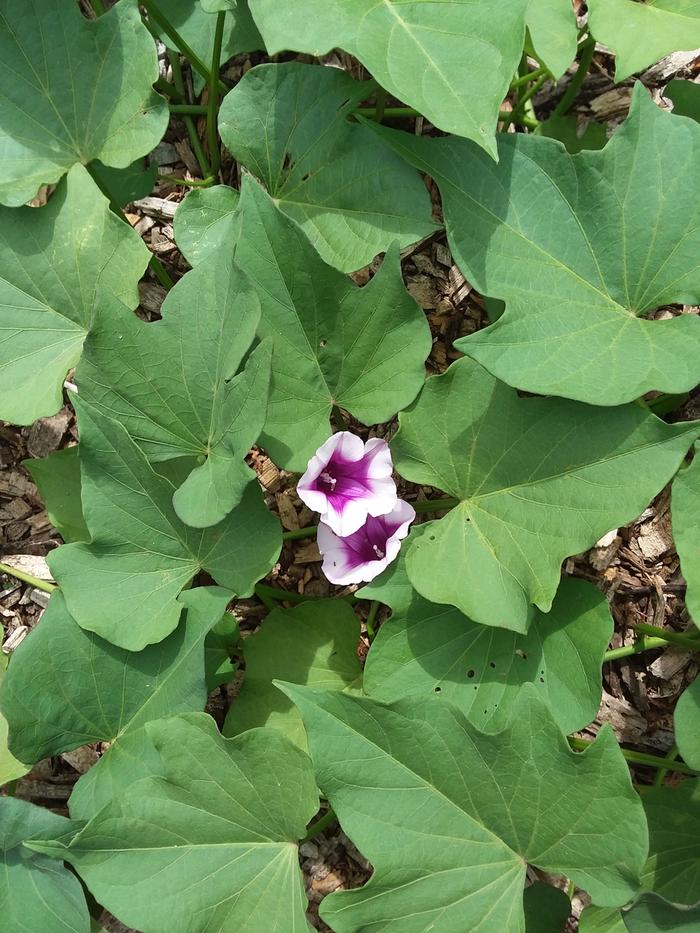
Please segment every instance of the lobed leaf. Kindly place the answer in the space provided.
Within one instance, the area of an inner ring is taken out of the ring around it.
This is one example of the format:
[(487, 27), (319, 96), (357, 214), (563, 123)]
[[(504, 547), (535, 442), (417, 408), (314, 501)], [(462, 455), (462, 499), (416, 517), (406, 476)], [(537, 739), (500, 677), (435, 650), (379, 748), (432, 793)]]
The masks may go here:
[(700, 903), (700, 786), (697, 779), (688, 779), (677, 787), (661, 786), (645, 790), (642, 799), (648, 822), (650, 837), (649, 858), (642, 872), (642, 887), (657, 894), (678, 905), (692, 905)]
[(59, 815), (23, 800), (12, 797), (0, 797), (0, 911), (4, 933), (27, 933), (31, 931), (50, 931), (54, 933), (90, 933), (90, 917), (80, 881), (63, 866), (42, 855), (31, 852), (22, 844), (33, 838), (53, 839), (62, 836), (71, 830), (70, 821)]
[(186, 274), (169, 293), (162, 307), (162, 319), (148, 325), (116, 303), (105, 304), (88, 338), (76, 376), (82, 397), (101, 413), (120, 422), (152, 462), (189, 456), (198, 458), (197, 464), (173, 495), (173, 507), (181, 520), (197, 529), (214, 525), (226, 517), (240, 502), (255, 473), (243, 462), (264, 425), (270, 377), (271, 341), (264, 341), (246, 359), (260, 319), (260, 303), (246, 277), (223, 251)]
[(524, 931), (523, 895), (526, 861), (546, 871), (565, 874), (590, 893), (597, 903), (611, 906), (624, 903), (634, 892), (647, 852), (647, 832), (642, 805), (632, 787), (626, 765), (611, 731), (605, 726), (594, 744), (582, 755), (572, 753), (545, 705), (531, 692), (525, 690), (517, 718), (497, 736), (484, 735), (468, 723), (459, 711), (437, 699), (404, 700), (392, 705), (296, 686), (282, 685), (302, 713), (319, 785), (338, 815), (344, 830), (374, 866), (374, 875), (363, 888), (332, 894), (323, 901), (320, 915), (339, 933), (373, 927), (410, 933), (434, 926), (445, 932), (484, 929)]
[(666, 424), (639, 405), (629, 405), (608, 410), (561, 399), (521, 398), (468, 357), (454, 362), (443, 375), (430, 378), (413, 406), (400, 414), (400, 428), (391, 445), (397, 470), (407, 481), (437, 487), (461, 503), (410, 545), (406, 558), (407, 573), (415, 589), (431, 602), (452, 604), (477, 623), (527, 632), (531, 602), (547, 613), (559, 585), (561, 561), (592, 546), (605, 532), (633, 520), (676, 471), (699, 430), (698, 423)]
[(431, 199), (418, 173), (366, 128), (347, 119), (361, 100), (371, 94), (375, 85), (370, 82), (358, 83), (340, 69), (292, 62), (281, 64), (264, 64), (251, 69), (225, 98), (219, 114), (220, 137), (236, 160), (261, 180), (279, 208), (302, 228), (325, 262), (348, 273), (370, 263), (377, 253), (387, 250), (395, 240), (401, 247), (412, 244), (440, 228), (431, 221)]
[(601, 665), (614, 626), (605, 597), (590, 584), (574, 580), (564, 580), (548, 614), (536, 612), (527, 635), (476, 624), (455, 609), (430, 603), (416, 595), (408, 609), (393, 614), (391, 620), (382, 625), (368, 653), (364, 676), (364, 690), (372, 698), (387, 702), (405, 698), (426, 698), (437, 695), (458, 707), (472, 724), (483, 731), (496, 732), (504, 728), (517, 711), (525, 684), (532, 684), (564, 733), (580, 730), (594, 719), (601, 700)]
[(199, 587), (182, 593), (177, 602), (185, 609), (177, 629), (164, 640), (137, 653), (127, 652), (80, 628), (69, 615), (61, 591), (54, 592), (40, 624), (14, 652), (11, 665), (0, 687), (0, 707), (10, 726), (10, 749), (20, 760), (30, 764), (90, 742), (113, 741), (155, 719), (176, 713), (203, 709), (207, 693), (204, 674), (204, 644), (208, 633), (223, 615), (231, 594), (224, 589)]
[(402, 284), (397, 246), (391, 248), (378, 272), (364, 288), (357, 288), (351, 279), (324, 263), (300, 228), (282, 213), (263, 189), (249, 178), (244, 178), (241, 197), (241, 232), (234, 259), (244, 269), (258, 293), (262, 309), (259, 337), (272, 337), (273, 349), (272, 377), (267, 418), (261, 441), (277, 464), (291, 470), (304, 470), (311, 455), (330, 434), (329, 418), (334, 405), (344, 408), (364, 424), (382, 423), (414, 399), (424, 381), (424, 362), (430, 351), (431, 339), (426, 317)]
[(87, 333), (91, 326), (100, 300), (105, 294), (115, 296), (133, 310), (138, 303), (137, 285), (148, 263), (149, 251), (136, 233), (111, 212), (108, 203), (82, 166), (74, 166), (43, 208), (0, 209), (0, 247), (3, 257), (0, 284), (0, 418), (19, 424), (29, 424), (41, 417), (54, 414), (63, 404), (62, 387), (67, 371), (77, 363)]
[(177, 207), (174, 219), (174, 234), (178, 247), (189, 263), (193, 266), (224, 244), (234, 245), (237, 225), (236, 219), (239, 197), (237, 190), (224, 185), (218, 185), (210, 188), (193, 189)]
[(319, 804), (309, 758), (275, 730), (255, 729), (229, 741), (221, 737), (213, 720), (203, 713), (150, 722), (143, 731), (150, 750), (134, 767), (124, 758), (114, 799), (99, 811), (69, 845), (33, 842), (33, 848), (72, 863), (97, 900), (127, 925), (154, 933), (190, 930), (195, 917), (198, 929), (230, 932), (266, 930), (310, 930), (305, 917), (306, 902), (296, 843)]
[(325, 599), (301, 604), (291, 609), (275, 609), (266, 617), (260, 629), (244, 641), (246, 671), (242, 689), (229, 709), (222, 734), (232, 736), (258, 726), (269, 726), (277, 729), (306, 752), (307, 742), (301, 717), (291, 700), (274, 687), (274, 679), (331, 690), (357, 692), (362, 681), (362, 671), (357, 654), (359, 622), (351, 607), (340, 599)]
[(79, 447), (75, 445), (54, 452), (40, 459), (23, 460), (23, 465), (29, 472), (46, 507), (49, 522), (60, 532), (64, 542), (88, 541), (90, 537), (82, 511), (79, 453)]
[(532, 134), (500, 134), (498, 165), (467, 140), (420, 137), (373, 127), (415, 166), (433, 176), (441, 189), (447, 231), (452, 253), (465, 276), (482, 293), (506, 300), (506, 312), (489, 327), (455, 341), (456, 346), (512, 386), (535, 393), (560, 395), (599, 405), (618, 405), (654, 390), (671, 393), (685, 392), (700, 382), (700, 318), (694, 314), (677, 314), (666, 320), (649, 320), (648, 314), (670, 303), (700, 304), (700, 231), (696, 165), (700, 146), (700, 125), (658, 109), (642, 85), (636, 86), (629, 117), (603, 149), (570, 155), (557, 142)]
[(216, 581), (239, 596), (252, 595), (254, 583), (268, 572), (282, 547), (278, 521), (266, 508), (256, 483), (247, 486), (240, 504), (220, 524), (208, 529), (193, 529), (179, 521), (172, 504), (173, 484), (153, 470), (144, 455), (119, 423), (99, 413), (80, 398), (74, 398), (80, 432), (83, 508), (92, 542), (63, 545), (49, 555), (50, 568), (61, 586), (69, 612), (80, 626), (131, 652), (162, 640), (177, 627), (182, 607), (176, 597), (202, 568)]
[[(152, 83), (159, 77), (155, 43), (141, 22), (137, 0), (120, 0), (104, 15), (95, 20), (84, 19), (75, 3), (58, 0), (4, 0), (0, 14), (0, 56), (6, 72), (0, 128), (0, 158), (4, 167), (0, 188), (0, 203), (16, 208), (33, 198), (42, 184), (53, 184), (76, 163), (86, 164), (97, 158), (106, 166), (125, 168), (157, 146), (168, 124), (167, 103), (152, 90)], [(85, 211), (82, 217), (89, 223), (90, 213)]]

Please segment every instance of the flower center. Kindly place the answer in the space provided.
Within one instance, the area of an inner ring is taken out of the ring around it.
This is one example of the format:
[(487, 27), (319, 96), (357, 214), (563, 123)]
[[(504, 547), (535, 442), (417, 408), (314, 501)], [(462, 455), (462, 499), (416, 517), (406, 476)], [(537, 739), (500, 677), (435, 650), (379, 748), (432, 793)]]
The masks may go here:
[(330, 472), (326, 470), (321, 473), (317, 482), (324, 492), (334, 492), (338, 481)]
[(384, 559), (385, 553), (378, 545), (374, 544), (372, 548), (378, 560)]

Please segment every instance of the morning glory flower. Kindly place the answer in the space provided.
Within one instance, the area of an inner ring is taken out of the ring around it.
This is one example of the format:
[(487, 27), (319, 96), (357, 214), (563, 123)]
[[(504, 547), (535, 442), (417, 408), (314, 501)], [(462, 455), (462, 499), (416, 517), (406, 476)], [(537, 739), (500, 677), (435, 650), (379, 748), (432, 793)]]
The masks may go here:
[(349, 432), (338, 432), (327, 440), (310, 460), (306, 471), (298, 482), (297, 489), (299, 497), (308, 507), (321, 514), (321, 520), (327, 524), (335, 534), (344, 537), (352, 534), (362, 527), (368, 516), (379, 516), (390, 512), (398, 502), (396, 486), (392, 478), (392, 458), (387, 442), (378, 438), (373, 438), (364, 443), (361, 438)]
[(378, 517), (368, 516), (364, 525), (352, 534), (341, 538), (323, 521), (318, 525), (317, 542), (323, 558), (322, 570), (331, 584), (342, 585), (371, 581), (397, 557), (401, 546), (401, 540), (405, 538), (416, 513), (411, 504), (399, 499), (393, 510), (387, 514)]

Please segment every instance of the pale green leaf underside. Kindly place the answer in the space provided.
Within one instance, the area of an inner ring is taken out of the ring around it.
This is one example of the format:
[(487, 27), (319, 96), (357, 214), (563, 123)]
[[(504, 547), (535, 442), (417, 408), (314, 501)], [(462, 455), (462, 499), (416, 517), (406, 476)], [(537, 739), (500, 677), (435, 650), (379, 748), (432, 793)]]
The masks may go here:
[(457, 264), (481, 293), (506, 300), (506, 312), (491, 326), (456, 341), (456, 346), (510, 385), (535, 393), (559, 395), (602, 406), (628, 402), (652, 390), (680, 394), (700, 382), (700, 317), (693, 312), (662, 320), (647, 320), (647, 314), (671, 303), (700, 304), (700, 202), (696, 167), (700, 150), (700, 125), (656, 108), (642, 85), (636, 86), (629, 118), (603, 149), (570, 155), (555, 141), (531, 134), (501, 134), (498, 165), (471, 143), (453, 138), (421, 138), (383, 128), (376, 130), (415, 165), (433, 176), (441, 189), (449, 242)]
[(642, 872), (642, 887), (659, 895), (676, 904), (691, 905), (700, 903), (700, 783), (694, 778), (685, 781), (677, 787), (667, 785), (653, 788), (643, 794), (642, 798), (649, 826), (650, 840), (649, 858)]
[(194, 928), (225, 933), (255, 933), (280, 930), (301, 933), (310, 929), (305, 918), (306, 902), (296, 843), (319, 804), (309, 758), (273, 729), (255, 729), (229, 741), (221, 737), (213, 720), (202, 713), (150, 722), (141, 732), (145, 732), (141, 759), (123, 758), (113, 776), (114, 800), (98, 812), (68, 847), (43, 843), (41, 850), (73, 864), (98, 901), (129, 926), (158, 933)]
[(674, 51), (695, 49), (700, 43), (700, 3), (696, 0), (647, 0), (643, 4), (629, 0), (588, 0), (589, 27), (596, 39), (611, 49), (615, 54), (615, 79), (621, 81)]
[(356, 287), (350, 278), (323, 262), (299, 227), (274, 206), (273, 200), (248, 176), (243, 181), (241, 200), (241, 232), (234, 257), (256, 288), (262, 308), (259, 336), (273, 338), (272, 379), (263, 442), (276, 464), (292, 470), (304, 470), (311, 455), (331, 434), (329, 419), (334, 404), (344, 408), (365, 424), (382, 423), (413, 400), (424, 382), (424, 362), (430, 351), (431, 339), (426, 317), (406, 290), (401, 277), (398, 250), (392, 246), (376, 276), (363, 288)]
[(83, 18), (76, 3), (59, 0), (4, 0), (0, 13), (0, 51), (5, 77), (0, 95), (0, 159), (3, 169), (0, 185), (0, 203), (16, 208), (32, 199), (41, 185), (56, 182), (76, 161), (84, 164), (99, 158), (105, 165), (123, 168), (154, 149), (168, 126), (167, 103), (152, 90), (152, 83), (159, 77), (155, 43), (141, 22), (136, 0), (122, 0), (97, 21)]
[(677, 744), (680, 754), (689, 766), (700, 771), (700, 678), (696, 678), (685, 690), (679, 699), (674, 712), (674, 724)]
[(203, 707), (207, 694), (204, 676), (204, 639), (211, 628), (221, 619), (231, 593), (218, 588), (198, 588), (184, 592), (178, 600), (185, 608), (177, 630), (161, 642), (133, 655), (82, 629), (70, 618), (61, 591), (54, 593), (40, 624), (18, 648), (0, 689), (0, 705), (10, 725), (10, 745), (17, 758), (30, 764), (90, 742), (111, 741), (144, 725), (148, 721), (183, 711), (196, 711)]
[(672, 489), (672, 517), (674, 542), (681, 561), (682, 572), (687, 582), (686, 605), (693, 621), (700, 627), (700, 445), (696, 445), (693, 463), (679, 472), (674, 481)]
[(301, 717), (291, 701), (272, 684), (274, 679), (330, 690), (357, 690), (363, 676), (357, 655), (359, 632), (358, 619), (349, 604), (341, 600), (328, 599), (305, 603), (289, 610), (276, 609), (267, 616), (259, 630), (243, 641), (246, 665), (245, 680), (227, 715), (223, 731), (224, 735), (233, 736), (257, 726), (269, 726), (277, 729), (306, 752), (307, 742)]
[(320, 915), (339, 933), (368, 929), (413, 933), (433, 928), (445, 933), (498, 930), (504, 933), (523, 933), (523, 895), (526, 861), (548, 871), (565, 874), (600, 903), (613, 906), (629, 899), (646, 856), (647, 836), (643, 810), (612, 732), (605, 728), (584, 755), (574, 755), (542, 702), (528, 688), (512, 726), (493, 737), (478, 732), (455, 708), (436, 698), (401, 701), (389, 706), (365, 699), (283, 684), (302, 714), (319, 785), (338, 815), (342, 827), (375, 868), (372, 879), (361, 889), (329, 895), (323, 902)]
[(463, 501), (409, 546), (406, 559), (409, 578), (417, 591), (429, 601), (454, 605), (477, 623), (526, 632), (531, 603), (548, 612), (559, 583), (562, 560), (592, 546), (604, 533), (634, 519), (677, 470), (687, 450), (700, 431), (696, 422), (668, 425), (637, 404), (606, 410), (563, 399), (522, 398), (468, 357), (454, 362), (443, 376), (430, 377), (414, 406), (400, 414), (400, 430), (391, 444), (397, 471), (410, 482), (433, 486)]
[(78, 445), (58, 450), (42, 458), (23, 461), (23, 465), (29, 472), (35, 483), (46, 508), (48, 517), (53, 526), (60, 532), (64, 542), (87, 541), (90, 537), (82, 512), (79, 455)]
[(178, 206), (174, 220), (174, 234), (178, 247), (190, 264), (194, 266), (222, 245), (229, 244), (232, 248), (235, 241), (236, 221), (235, 217), (239, 200), (239, 194), (237, 190), (224, 185), (218, 185), (211, 188), (193, 189)]
[(246, 361), (260, 318), (260, 302), (245, 276), (231, 261), (229, 251), (222, 251), (186, 274), (169, 293), (162, 307), (162, 320), (147, 324), (116, 303), (104, 305), (88, 338), (76, 377), (82, 398), (123, 426), (152, 462), (191, 456), (200, 462), (174, 494), (174, 507), (181, 520), (194, 527), (207, 527), (218, 523), (238, 504), (254, 473), (243, 462), (264, 425), (270, 376), (271, 345), (269, 341), (255, 349)]
[(100, 296), (107, 293), (134, 309), (138, 302), (137, 284), (148, 263), (149, 252), (137, 234), (111, 212), (108, 203), (82, 166), (74, 166), (43, 208), (0, 208), (0, 248), (3, 257), (0, 272), (0, 418), (14, 423), (29, 424), (40, 417), (54, 414), (63, 404), (62, 387), (67, 371), (77, 363)]
[(399, 0), (302, 0), (281, 4), (276, 0), (250, 0), (250, 9), (271, 55), (288, 48), (319, 55), (339, 46), (358, 58), (384, 89), (421, 112), (440, 129), (473, 139), (495, 156), (495, 133), (498, 111), (521, 56), (528, 0), (500, 0), (496, 9), (491, 0), (404, 3)]
[(580, 730), (594, 719), (600, 703), (602, 659), (612, 633), (612, 622), (606, 600), (594, 587), (581, 581), (564, 580), (549, 614), (535, 613), (527, 636), (476, 624), (453, 608), (432, 604), (416, 595), (408, 611), (396, 613), (381, 627), (368, 655), (364, 676), (364, 691), (376, 700), (389, 701), (410, 697), (418, 699), (435, 695), (457, 706), (472, 724), (485, 732), (501, 731), (517, 710), (523, 684), (533, 684), (563, 732)]
[(256, 482), (249, 483), (239, 504), (218, 526), (196, 530), (179, 521), (172, 504), (173, 484), (153, 470), (141, 451), (119, 423), (100, 414), (79, 398), (74, 399), (80, 431), (83, 508), (92, 543), (67, 544), (51, 553), (49, 561), (73, 618), (82, 627), (127, 650), (136, 651), (161, 640), (176, 628), (183, 607), (176, 597), (201, 568), (206, 570), (217, 582), (239, 596), (250, 595), (256, 582), (267, 573), (280, 552), (281, 536), (278, 520), (267, 510)]
[(367, 129), (346, 119), (355, 106), (373, 92), (373, 84), (355, 82), (348, 74), (336, 68), (291, 62), (283, 64), (264, 64), (250, 70), (225, 98), (218, 118), (221, 138), (236, 160), (262, 181), (279, 208), (300, 225), (326, 263), (347, 272), (363, 267), (395, 241), (404, 248), (439, 228), (431, 220), (430, 196), (417, 172)]
[(53, 838), (66, 832), (70, 827), (70, 822), (63, 817), (23, 800), (9, 796), (0, 798), (0, 911), (3, 933), (29, 933), (35, 931), (50, 931), (54, 933), (90, 933), (90, 917), (79, 880), (63, 866), (42, 855), (30, 852), (22, 843), (33, 838)]

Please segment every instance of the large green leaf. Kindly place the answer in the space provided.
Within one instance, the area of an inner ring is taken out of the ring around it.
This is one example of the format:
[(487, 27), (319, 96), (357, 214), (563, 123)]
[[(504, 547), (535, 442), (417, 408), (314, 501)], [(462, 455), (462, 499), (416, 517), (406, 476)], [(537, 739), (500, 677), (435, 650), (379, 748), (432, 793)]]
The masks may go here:
[(642, 873), (642, 886), (676, 904), (691, 905), (700, 903), (700, 785), (697, 779), (685, 780), (679, 787), (659, 786), (644, 791), (642, 798), (649, 826), (650, 842), (649, 858)]
[[(28, 767), (14, 757), (9, 750), (8, 741), (9, 733), (7, 721), (0, 711), (0, 789), (7, 783), (15, 780), (27, 773)], [(5, 653), (0, 652), (0, 686), (6, 673), (8, 657)]]
[(150, 253), (137, 234), (111, 212), (107, 201), (82, 166), (75, 166), (43, 208), (0, 208), (0, 247), (3, 259), (0, 275), (0, 418), (25, 425), (43, 416), (54, 414), (62, 406), (62, 385), (67, 372), (78, 360), (98, 302), (98, 293), (113, 294), (133, 309), (138, 303), (137, 284), (146, 267)]
[(264, 621), (259, 631), (243, 641), (246, 671), (242, 690), (231, 706), (224, 725), (224, 735), (231, 736), (257, 726), (271, 726), (282, 732), (299, 747), (306, 750), (307, 742), (301, 718), (293, 703), (274, 686), (273, 679), (333, 690), (358, 690), (362, 675), (357, 652), (359, 633), (359, 621), (349, 604), (341, 600), (328, 599), (305, 603), (289, 610), (275, 609)]
[(76, 374), (81, 395), (102, 413), (120, 422), (152, 462), (189, 456), (198, 458), (198, 464), (174, 494), (173, 505), (179, 517), (190, 526), (207, 527), (221, 521), (239, 502), (254, 473), (243, 461), (264, 425), (270, 376), (271, 341), (264, 341), (243, 364), (260, 319), (260, 304), (254, 290), (226, 252), (219, 253), (185, 275), (169, 293), (163, 306), (161, 320), (147, 325), (123, 307), (108, 304), (101, 312), (84, 348), (84, 354)]
[(527, 23), (532, 41), (539, 58), (543, 61), (556, 79), (562, 76), (576, 55), (578, 35), (577, 20), (571, 0), (530, 0), (527, 12)]
[(41, 855), (29, 852), (22, 844), (33, 838), (49, 839), (65, 834), (70, 828), (70, 822), (63, 817), (23, 800), (10, 797), (0, 797), (0, 914), (4, 933), (90, 933), (90, 918), (81, 885), (77, 878), (63, 866)]
[(615, 54), (615, 79), (621, 81), (670, 53), (680, 50), (691, 50), (700, 45), (700, 6), (696, 0), (647, 0), (643, 4), (629, 0), (588, 0), (589, 26), (596, 39), (610, 48)]
[(97, 900), (127, 925), (153, 933), (192, 930), (244, 933), (309, 930), (304, 914), (306, 902), (296, 843), (319, 804), (309, 758), (274, 729), (254, 729), (234, 739), (222, 739), (212, 718), (201, 714), (155, 721), (144, 730), (153, 749), (145, 766), (152, 776), (140, 780), (144, 767), (137, 761), (135, 780), (129, 781), (129, 762), (125, 760), (120, 791), (66, 847), (53, 843), (31, 845), (73, 864)]
[(691, 81), (675, 79), (667, 84), (663, 94), (673, 102), (673, 114), (685, 116), (700, 122), (700, 85)]
[(676, 739), (680, 753), (688, 765), (696, 770), (700, 770), (700, 678), (696, 678), (686, 689), (679, 699), (674, 712), (674, 723)]
[[(214, 44), (217, 17), (213, 13), (226, 12), (224, 26), (221, 57), (222, 63), (239, 53), (264, 49), (262, 39), (252, 19), (246, 0), (172, 0), (159, 0), (158, 8), (171, 25), (207, 66), (211, 63)], [(161, 31), (162, 41), (172, 49), (177, 49), (171, 38)], [(195, 71), (194, 78), (198, 92), (203, 84), (202, 77)]]
[(506, 300), (506, 311), (492, 326), (456, 341), (455, 345), (509, 384), (532, 392), (561, 395), (599, 405), (618, 405), (653, 390), (675, 393), (690, 390), (700, 381), (700, 316), (684, 313), (667, 320), (647, 320), (647, 314), (668, 303), (700, 304), (700, 191), (696, 167), (700, 152), (700, 125), (657, 108), (642, 85), (636, 86), (629, 118), (603, 149), (570, 155), (556, 142), (534, 134), (501, 134), (498, 165), (471, 143), (459, 139), (417, 137), (382, 128), (376, 130), (415, 165), (433, 176), (441, 189), (448, 236), (453, 255), (466, 277), (482, 293)]
[(687, 582), (686, 604), (689, 612), (696, 625), (700, 628), (700, 445), (696, 445), (693, 462), (679, 472), (674, 480), (672, 488), (672, 517), (674, 541), (680, 558), (683, 574)]
[(424, 381), (424, 362), (431, 348), (430, 331), (424, 314), (403, 286), (397, 248), (391, 248), (376, 276), (363, 288), (356, 287), (350, 278), (324, 263), (299, 227), (283, 214), (258, 184), (246, 177), (241, 196), (242, 228), (234, 257), (255, 285), (263, 307), (259, 335), (273, 339), (272, 381), (263, 443), (277, 464), (293, 470), (304, 470), (311, 455), (331, 433), (329, 419), (334, 404), (344, 408), (365, 424), (384, 422), (414, 399)]
[(623, 912), (622, 917), (628, 933), (660, 933), (665, 930), (674, 933), (696, 933), (700, 927), (700, 904), (687, 907), (683, 907), (670, 903), (662, 898), (651, 894), (646, 894), (639, 897), (629, 910)]
[(235, 242), (236, 216), (240, 194), (237, 190), (224, 185), (217, 186), (192, 190), (178, 206), (174, 218), (174, 234), (178, 247), (191, 265), (195, 265), (223, 244), (228, 242), (231, 246)]
[(500, 0), (496, 11), (491, 0), (474, 0), (445, 3), (434, 0), (407, 3), (396, 0), (299, 0), (281, 5), (277, 0), (249, 0), (250, 9), (271, 55), (286, 49), (321, 55), (338, 46), (360, 59), (381, 86), (422, 113), (440, 129), (472, 138), (495, 157), (495, 132), (499, 109), (521, 56), (528, 0)]
[(77, 445), (56, 451), (41, 459), (32, 459), (23, 461), (23, 465), (31, 474), (46, 508), (48, 517), (52, 524), (60, 533), (66, 543), (89, 540), (90, 536), (82, 514), (79, 450)]
[(184, 592), (179, 599), (185, 610), (177, 630), (161, 642), (138, 653), (127, 652), (82, 629), (70, 618), (61, 591), (54, 592), (39, 626), (17, 649), (0, 688), (0, 706), (10, 725), (10, 749), (20, 760), (31, 763), (93, 741), (112, 741), (153, 719), (183, 711), (200, 710), (207, 699), (204, 672), (204, 644), (206, 635), (223, 615), (231, 594), (219, 588), (198, 588)]
[(410, 482), (433, 486), (460, 500), (460, 505), (434, 525), (431, 533), (417, 538), (407, 551), (408, 578), (425, 599), (454, 605), (476, 622), (526, 632), (531, 603), (548, 612), (559, 583), (561, 561), (592, 546), (607, 531), (633, 520), (673, 475), (699, 431), (698, 423), (667, 425), (638, 404), (605, 410), (562, 399), (521, 398), (468, 357), (454, 362), (444, 375), (430, 378), (415, 404), (400, 415), (400, 429), (391, 445), (397, 471)]
[(494, 732), (503, 729), (518, 707), (524, 683), (533, 684), (563, 731), (574, 732), (594, 720), (601, 699), (601, 665), (613, 628), (607, 602), (597, 589), (583, 581), (564, 580), (549, 614), (536, 613), (527, 635), (476, 624), (452, 607), (438, 606), (417, 596), (406, 613), (396, 613), (382, 626), (370, 650), (364, 674), (364, 691), (377, 700), (390, 701), (407, 697), (418, 699), (435, 694), (459, 707), (472, 724), (484, 731)]
[(176, 597), (201, 568), (205, 570), (220, 584), (241, 596), (252, 594), (254, 583), (268, 572), (279, 552), (282, 540), (278, 521), (266, 508), (256, 482), (249, 484), (239, 505), (219, 525), (199, 531), (180, 522), (172, 507), (173, 484), (153, 471), (144, 455), (120, 424), (98, 413), (79, 398), (74, 399), (81, 436), (81, 466), (84, 514), (92, 537), (91, 543), (67, 544), (50, 553), (49, 561), (53, 574), (60, 583), (69, 612), (82, 627), (129, 651), (136, 651), (161, 640), (176, 628), (183, 607)]
[(320, 913), (337, 933), (368, 929), (414, 933), (433, 928), (448, 933), (477, 930), (519, 933), (524, 930), (523, 887), (527, 861), (544, 870), (564, 874), (589, 893), (597, 903), (611, 906), (623, 903), (633, 894), (647, 851), (647, 831), (642, 805), (631, 785), (628, 770), (611, 730), (606, 726), (585, 754), (574, 754), (544, 704), (531, 691), (525, 691), (516, 718), (509, 728), (492, 737), (479, 732), (455, 708), (436, 699), (404, 700), (388, 706), (370, 700), (289, 685), (282, 686), (302, 712), (319, 785), (338, 816), (344, 830), (376, 869), (372, 878), (362, 889), (329, 895), (324, 901)]
[(367, 129), (346, 119), (359, 102), (372, 94), (372, 83), (358, 83), (340, 69), (292, 62), (283, 64), (264, 64), (250, 70), (225, 98), (218, 118), (221, 138), (236, 160), (262, 180), (278, 207), (299, 224), (326, 262), (348, 273), (365, 265), (396, 241), (402, 246), (409, 245), (439, 228), (431, 220), (431, 197), (417, 172)]
[(17, 208), (31, 199), (42, 184), (55, 183), (73, 165), (99, 159), (106, 165), (123, 169), (158, 145), (168, 123), (167, 103), (153, 91), (151, 84), (159, 77), (155, 42), (141, 22), (136, 0), (121, 0), (105, 15), (94, 21), (83, 18), (76, 3), (57, 0), (4, 0), (0, 13), (0, 57), (5, 71), (0, 108), (0, 159), (4, 168), (0, 185), (0, 203)]
[(535, 882), (524, 889), (525, 933), (563, 933), (571, 911), (571, 901), (564, 891), (549, 884), (539, 882)]

